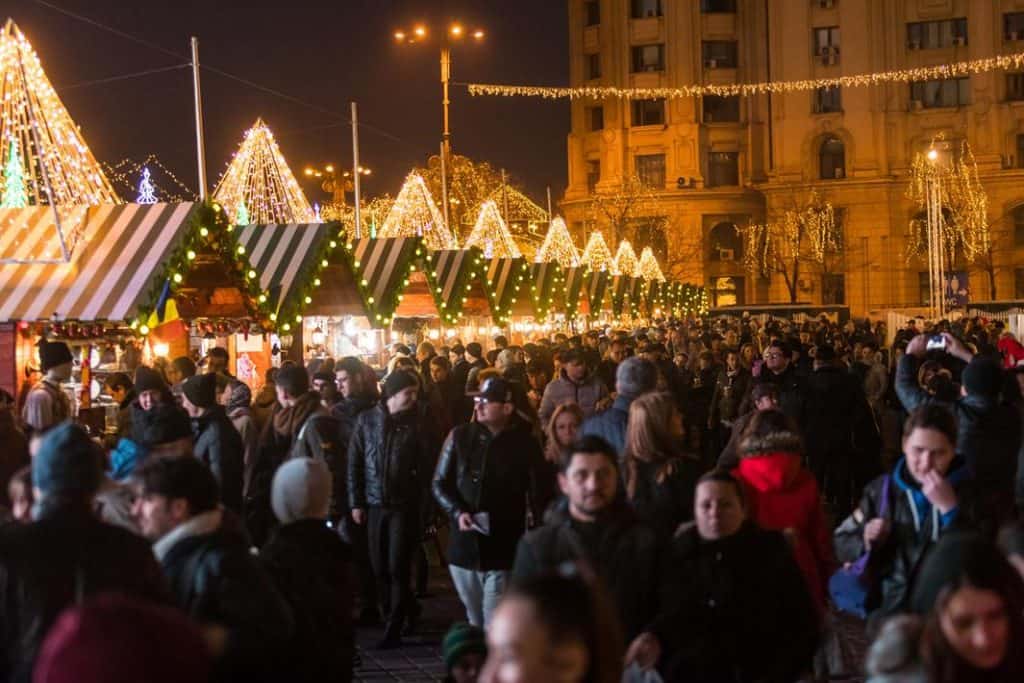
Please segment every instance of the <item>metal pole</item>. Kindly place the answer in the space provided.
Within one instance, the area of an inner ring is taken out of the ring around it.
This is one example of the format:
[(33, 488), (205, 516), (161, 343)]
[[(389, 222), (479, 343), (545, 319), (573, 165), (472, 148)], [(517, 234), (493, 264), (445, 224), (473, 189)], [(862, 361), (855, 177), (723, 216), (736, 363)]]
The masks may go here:
[(548, 212), (548, 216), (549, 224), (553, 220), (552, 205), (551, 194), (551, 190), (550, 186), (547, 186), (547, 196)]
[(198, 172), (199, 196), (201, 201), (206, 201), (208, 193), (205, 159), (205, 149), (199, 66), (198, 53), (198, 39), (194, 35), (191, 39), (192, 62), (193, 74), (195, 110)]
[(449, 103), (449, 84), (451, 67), (450, 50), (446, 38), (441, 47), (441, 77), (443, 100), (443, 152), (446, 156), (450, 154)]
[(361, 194), (360, 181), (361, 175), (359, 161), (359, 147), (358, 124), (357, 103), (353, 101), (351, 107), (352, 142), (353, 152), (353, 174), (354, 196), (354, 221), (355, 235), (356, 239), (361, 239), (361, 209), (360, 198)]
[(457, 234), (450, 224), (449, 217), (449, 205), (447, 179), (447, 166), (445, 156), (445, 145), (442, 141), (440, 148), (440, 153), (442, 190), (443, 216), (445, 223), (445, 228), (454, 236)]
[(507, 178), (505, 169), (501, 169), (502, 192), (503, 202), (503, 210), (504, 214), (503, 218), (507, 226), (509, 222), (508, 200), (507, 193)]

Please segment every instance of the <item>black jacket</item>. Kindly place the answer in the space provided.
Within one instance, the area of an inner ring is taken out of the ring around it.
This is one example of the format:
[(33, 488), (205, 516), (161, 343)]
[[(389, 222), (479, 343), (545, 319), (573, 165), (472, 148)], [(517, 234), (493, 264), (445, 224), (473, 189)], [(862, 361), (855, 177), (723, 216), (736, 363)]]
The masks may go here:
[(77, 506), (45, 506), (37, 521), (27, 525), (9, 525), (0, 529), (0, 680), (28, 683), (40, 645), (60, 612), (89, 596), (112, 591), (147, 600), (169, 603), (166, 584), (148, 542), (126, 530), (103, 523), (94, 517), (88, 505)]
[[(432, 487), (434, 498), (452, 521), (447, 560), (455, 566), (479, 570), (507, 570), (512, 567), (517, 543), (525, 530), (527, 504), (528, 500), (535, 519), (540, 519), (551, 492), (544, 490), (545, 463), (539, 441), (532, 435), (530, 425), (513, 413), (511, 425), (496, 435), (480, 423), (474, 422), (454, 428), (446, 439), (434, 475)], [(471, 514), (485, 512), (489, 514), (490, 536), (475, 531), (463, 532), (458, 529), (457, 518), (463, 512)]]
[(307, 519), (277, 527), (260, 553), (260, 561), (291, 608), (295, 622), (295, 630), (289, 649), (293, 664), (288, 679), (304, 683), (327, 681), (347, 682), (351, 680), (354, 649), (354, 630), (352, 618), (352, 604), (351, 553), (348, 545), (323, 520)]
[(520, 540), (516, 552), (513, 574), (517, 580), (553, 571), (563, 562), (586, 561), (607, 584), (620, 616), (627, 640), (637, 636), (653, 617), (656, 605), (656, 585), (658, 565), (657, 542), (654, 530), (636, 519), (635, 515), (625, 505), (615, 504), (593, 524), (583, 524), (573, 521), (567, 512), (554, 512), (545, 525), (528, 533)]
[[(791, 418), (799, 423), (803, 414), (803, 409), (805, 398), (804, 378), (800, 376), (792, 362), (782, 373), (777, 374), (763, 366), (758, 377), (752, 384), (757, 381), (775, 384), (779, 391), (779, 406), (781, 411)], [(741, 407), (741, 413), (748, 412), (754, 408), (753, 402), (748, 395)]]
[(381, 507), (404, 507), (411, 504), (418, 509), (426, 497), (437, 454), (437, 447), (434, 441), (434, 431), (420, 416), (420, 412), (414, 408), (394, 417), (390, 414), (384, 402), (360, 414), (349, 444), (348, 457), (348, 479), (349, 503), (352, 508)]
[(740, 415), (740, 406), (749, 390), (751, 382), (751, 376), (749, 371), (741, 367), (731, 376), (726, 368), (722, 368), (718, 373), (711, 401), (710, 415), (713, 425), (725, 421), (730, 423)]
[(160, 561), (177, 605), (197, 622), (219, 624), (228, 630), (227, 648), (216, 667), (218, 680), (266, 680), (258, 677), (282, 662), (295, 627), (292, 612), (266, 572), (249, 552), (248, 545), (240, 534), (221, 528), (213, 532), (184, 538), (173, 545)]
[(640, 461), (634, 463), (637, 471), (634, 496), (629, 502), (638, 517), (652, 527), (661, 539), (671, 538), (681, 523), (693, 521), (694, 511), (694, 498), (697, 481), (701, 473), (700, 463), (695, 459), (687, 455), (680, 455), (672, 460), (671, 472), (667, 473), (659, 483), (657, 479), (657, 465)]
[(749, 522), (738, 533), (718, 541), (702, 541), (694, 524), (677, 535), (665, 557), (661, 583), (659, 612), (650, 629), (662, 642), (661, 668), (666, 681), (690, 681), (702, 683), (752, 682), (791, 683), (810, 667), (817, 643), (818, 619), (815, 607), (791, 550), (780, 533), (761, 530)]
[(238, 513), (242, 511), (242, 490), (244, 482), (244, 457), (245, 447), (241, 436), (229, 418), (222, 406), (215, 406), (201, 417), (191, 419), (194, 437), (194, 456), (210, 468), (220, 487), (221, 499), (225, 506)]

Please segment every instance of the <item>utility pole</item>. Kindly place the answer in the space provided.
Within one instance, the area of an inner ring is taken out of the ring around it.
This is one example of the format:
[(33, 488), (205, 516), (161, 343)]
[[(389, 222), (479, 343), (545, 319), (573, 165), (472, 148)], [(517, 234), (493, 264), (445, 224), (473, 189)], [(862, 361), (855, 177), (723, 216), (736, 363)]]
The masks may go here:
[(360, 199), (361, 191), (360, 187), (361, 177), (359, 158), (359, 147), (357, 103), (353, 101), (351, 107), (352, 142), (353, 152), (353, 177), (354, 199), (354, 226), (356, 239), (361, 239), (361, 210)]
[(206, 201), (208, 194), (205, 157), (205, 148), (203, 118), (198, 53), (198, 38), (194, 36), (191, 39), (192, 66), (193, 72), (195, 117), (196, 123), (197, 155), (199, 195), (201, 201)]

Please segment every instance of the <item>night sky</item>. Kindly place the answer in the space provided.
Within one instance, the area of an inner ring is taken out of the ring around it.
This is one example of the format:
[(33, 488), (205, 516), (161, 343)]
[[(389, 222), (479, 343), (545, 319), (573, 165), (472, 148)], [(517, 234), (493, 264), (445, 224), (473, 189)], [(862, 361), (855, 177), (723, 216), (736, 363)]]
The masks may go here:
[[(406, 172), (437, 152), (441, 128), (438, 44), (399, 46), (391, 39), (394, 30), (421, 20), (441, 25), (445, 17), (459, 19), (467, 28), (482, 27), (488, 34), (482, 44), (467, 43), (453, 48), (453, 81), (566, 85), (568, 81), (567, 12), (564, 0), (148, 0), (45, 0), (57, 6), (187, 57), (189, 36), (200, 37), (200, 62), (337, 113), (333, 115), (299, 105), (204, 70), (202, 77), (209, 182), (213, 187), (249, 125), (260, 115), (267, 121), (311, 202), (326, 196), (300, 175), (307, 163), (351, 163), (351, 131), (339, 116), (348, 114), (350, 100), (358, 101), (360, 121), (388, 133), (388, 137), (363, 127), (360, 138), (361, 163), (375, 171), (363, 193), (396, 193)], [(35, 48), (50, 79), (99, 160), (110, 163), (154, 153), (191, 188), (197, 188), (190, 69), (182, 69), (145, 77), (82, 87), (77, 84), (187, 62), (62, 14), (32, 0), (1, 0), (0, 14), (12, 16)], [(556, 201), (566, 184), (566, 137), (569, 127), (569, 104), (537, 99), (473, 98), (461, 87), (452, 88), (451, 123), (454, 152), (502, 166), (543, 205), (548, 184)]]

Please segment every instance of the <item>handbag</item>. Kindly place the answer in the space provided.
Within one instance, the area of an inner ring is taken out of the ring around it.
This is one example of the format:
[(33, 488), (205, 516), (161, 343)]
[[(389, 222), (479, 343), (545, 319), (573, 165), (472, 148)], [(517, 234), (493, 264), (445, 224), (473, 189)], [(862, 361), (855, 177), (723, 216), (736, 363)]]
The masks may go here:
[[(867, 604), (871, 588), (871, 578), (868, 571), (868, 567), (871, 555), (871, 550), (865, 550), (861, 557), (848, 566), (842, 567), (830, 577), (828, 586), (831, 599), (838, 610), (861, 618), (867, 618)], [(881, 498), (877, 517), (884, 517), (887, 511), (888, 505), (890, 482), (890, 476), (886, 475), (882, 484)]]

